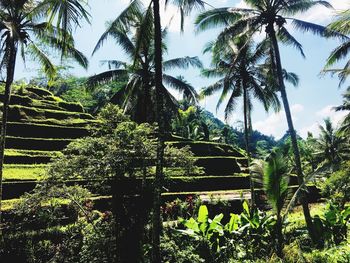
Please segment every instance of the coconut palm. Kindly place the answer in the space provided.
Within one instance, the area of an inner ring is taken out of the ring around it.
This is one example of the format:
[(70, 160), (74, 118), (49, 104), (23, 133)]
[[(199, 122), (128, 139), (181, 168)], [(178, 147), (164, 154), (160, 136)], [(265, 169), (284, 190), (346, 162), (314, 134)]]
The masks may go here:
[[(155, 44), (149, 47), (153, 48), (154, 78), (154, 87), (156, 111), (156, 117), (158, 124), (158, 139), (157, 154), (156, 173), (154, 185), (154, 209), (153, 213), (152, 258), (152, 262), (160, 262), (160, 233), (161, 229), (160, 216), (160, 194), (162, 189), (164, 145), (165, 134), (164, 107), (163, 65), (162, 57), (163, 51), (162, 39), (164, 30), (162, 30), (160, 16), (160, 9), (159, 0), (152, 0), (148, 6), (147, 12), (152, 11), (154, 34), (150, 34)], [(110, 24), (110, 28), (128, 28), (138, 20), (139, 20), (139, 12), (141, 4), (140, 0), (133, 0), (117, 19)], [(193, 8), (203, 6), (203, 2), (199, 0), (184, 1), (174, 0), (172, 1), (165, 1), (166, 4), (172, 3), (178, 7), (181, 14), (182, 29), (184, 18)], [(97, 46), (103, 42), (109, 34), (104, 34), (101, 38)], [(136, 50), (143, 45), (137, 45)]]
[(289, 177), (288, 168), (281, 153), (281, 152), (274, 150), (266, 159), (266, 161), (255, 161), (252, 166), (252, 173), (254, 174), (255, 178), (259, 178), (262, 183), (265, 194), (266, 194), (267, 200), (276, 214), (277, 219), (275, 225), (277, 245), (276, 250), (278, 255), (281, 256), (282, 252), (283, 244), (282, 225), (283, 223), (282, 212), (288, 193)]
[[(266, 41), (263, 42), (255, 48), (253, 42), (247, 42), (245, 36), (228, 41), (227, 45), (222, 45), (217, 42), (207, 44), (205, 52), (211, 50), (213, 53), (213, 62), (214, 68), (205, 70), (201, 73), (207, 77), (220, 77), (220, 79), (213, 84), (205, 88), (201, 91), (202, 96), (209, 96), (221, 90), (221, 95), (217, 104), (217, 110), (225, 99), (229, 96), (225, 109), (225, 118), (227, 121), (234, 110), (238, 100), (241, 96), (243, 100), (245, 146), (248, 158), (248, 168), (250, 164), (249, 134), (252, 129), (251, 119), (252, 105), (252, 99), (255, 98), (261, 101), (267, 111), (272, 106), (279, 111), (280, 104), (277, 96), (274, 91), (265, 86), (268, 81), (265, 75), (265, 66), (258, 64), (267, 56)], [(251, 198), (252, 210), (254, 205), (254, 187), (251, 179)]]
[[(6, 131), (8, 110), (12, 84), (14, 79), (15, 68), (18, 52), (24, 59), (26, 54), (30, 54), (30, 57), (41, 64), (46, 74), (52, 77), (55, 73), (55, 68), (43, 49), (43, 46), (48, 47), (55, 51), (59, 51), (63, 57), (68, 57), (72, 58), (82, 66), (86, 68), (88, 64), (87, 60), (83, 54), (74, 48), (74, 41), (69, 31), (64, 26), (72, 23), (76, 24), (81, 13), (88, 15), (82, 5), (78, 5), (83, 9), (70, 9), (68, 17), (63, 15), (68, 10), (64, 10), (64, 5), (73, 2), (78, 3), (82, 1), (64, 1), (65, 4), (56, 5), (63, 1), (53, 0), (34, 1), (32, 0), (21, 0), (17, 1), (9, 0), (0, 0), (0, 72), (4, 74), (4, 82), (5, 90), (3, 103), (0, 150), (0, 223), (1, 221), (1, 207), (2, 185), (2, 178), (4, 155)], [(46, 22), (42, 19), (48, 13), (55, 17), (59, 27), (55, 27), (50, 22)]]
[[(287, 26), (288, 22), (296, 29), (302, 32), (311, 32), (318, 35), (325, 36), (340, 36), (322, 26), (291, 17), (305, 12), (318, 5), (322, 5), (331, 9), (331, 5), (326, 1), (300, 0), (245, 0), (244, 3), (247, 4), (247, 8), (221, 8), (210, 10), (199, 15), (196, 20), (196, 26), (198, 31), (202, 31), (217, 26), (225, 26), (225, 28), (219, 35), (218, 39), (224, 42), (228, 38), (233, 38), (242, 35), (248, 36), (249, 39), (264, 31), (271, 44), (270, 55), (273, 66), (272, 75), (275, 79), (282, 99), (292, 143), (293, 151), (295, 158), (295, 165), (297, 172), (299, 185), (303, 185), (303, 175), (296, 135), (292, 119), (283, 77), (283, 71), (278, 41), (284, 44), (296, 47), (304, 57), (302, 46), (292, 35), (288, 30)], [(310, 235), (313, 240), (317, 243), (317, 238), (314, 229), (308, 205), (304, 195), (301, 198), (305, 218)]]
[[(134, 24), (126, 30), (117, 26), (115, 21), (118, 21), (119, 17), (112, 23), (116, 26), (109, 26), (98, 42), (94, 51), (95, 52), (102, 47), (104, 38), (111, 37), (124, 49), (124, 53), (130, 58), (131, 62), (127, 63), (122, 61), (112, 60), (103, 61), (104, 64), (108, 64), (109, 70), (93, 76), (88, 79), (88, 84), (91, 86), (108, 83), (115, 80), (125, 80), (125, 85), (119, 89), (117, 93), (112, 97), (111, 101), (120, 105), (124, 110), (124, 112), (131, 115), (132, 119), (140, 123), (145, 122), (154, 123), (157, 115), (156, 108), (155, 75), (154, 47), (152, 47), (154, 31), (153, 24), (153, 16), (150, 8), (144, 12), (143, 8), (138, 11), (141, 13), (136, 16)], [(161, 89), (162, 97), (169, 113), (176, 114), (178, 103), (165, 86), (172, 88), (183, 93), (183, 96), (196, 103), (198, 95), (193, 86), (192, 86), (181, 77), (176, 77), (163, 73), (162, 79), (164, 84)], [(184, 57), (167, 60), (163, 62), (163, 72), (177, 68), (186, 69), (191, 66), (196, 67), (202, 67), (200, 60), (196, 57)], [(163, 50), (166, 51), (166, 47), (163, 43)], [(163, 38), (167, 32), (163, 30)]]
[[(164, 118), (164, 108), (162, 94), (162, 75), (163, 77), (162, 68), (163, 70), (162, 61), (162, 32), (160, 15), (159, 0), (153, 0), (154, 28), (154, 37), (155, 59), (155, 78), (156, 100), (158, 119), (159, 131), (157, 153), (157, 159), (155, 183), (153, 210), (152, 251), (152, 262), (156, 263), (161, 262), (160, 249), (160, 236), (162, 228), (160, 214), (160, 199), (163, 183), (164, 136), (165, 131)], [(165, 3), (173, 3), (178, 7), (181, 15), (181, 27), (183, 30), (183, 25), (184, 17), (190, 13), (193, 9), (202, 7), (205, 3), (201, 0), (173, 0), (171, 1), (165, 1)]]

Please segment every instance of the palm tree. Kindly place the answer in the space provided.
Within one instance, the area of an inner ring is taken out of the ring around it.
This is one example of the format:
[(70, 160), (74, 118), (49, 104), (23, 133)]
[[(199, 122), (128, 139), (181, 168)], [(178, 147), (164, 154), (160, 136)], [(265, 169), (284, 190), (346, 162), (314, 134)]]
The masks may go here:
[[(272, 72), (282, 99), (292, 143), (293, 153), (295, 157), (295, 167), (297, 172), (299, 185), (303, 185), (304, 180), (297, 140), (283, 78), (283, 72), (278, 40), (283, 44), (295, 46), (300, 52), (304, 56), (302, 45), (291, 35), (286, 26), (287, 22), (291, 22), (295, 29), (305, 32), (311, 32), (318, 35), (325, 36), (340, 36), (335, 32), (331, 31), (322, 26), (290, 17), (304, 12), (315, 6), (322, 5), (331, 9), (331, 5), (326, 1), (302, 0), (245, 0), (244, 2), (249, 6), (246, 8), (220, 8), (207, 11), (198, 16), (196, 22), (197, 30), (202, 31), (213, 27), (222, 25), (227, 26), (220, 34), (218, 38), (223, 41), (228, 38), (233, 38), (242, 35), (247, 35), (249, 40), (258, 33), (265, 32), (271, 44), (270, 54), (273, 67)], [(303, 194), (301, 201), (308, 230), (313, 241), (317, 243), (317, 238), (315, 232), (307, 201)]]
[[(153, 21), (154, 35), (153, 39), (154, 43), (154, 83), (157, 119), (158, 127), (158, 136), (157, 153), (156, 172), (154, 186), (153, 214), (152, 225), (152, 262), (160, 262), (160, 234), (162, 227), (161, 228), (160, 211), (160, 197), (163, 181), (163, 166), (165, 131), (164, 111), (163, 76), (163, 60), (162, 62), (163, 47), (162, 43), (163, 31), (161, 25), (159, 0), (151, 0), (147, 10), (153, 11)], [(137, 20), (141, 4), (140, 0), (132, 0), (127, 8), (122, 13), (119, 19), (111, 23), (109, 27), (115, 27), (115, 26), (126, 29)], [(181, 16), (181, 28), (183, 28), (184, 17), (194, 8), (203, 6), (202, 0), (186, 0), (182, 1), (175, 0), (171, 1), (165, 1), (166, 4), (173, 3), (179, 8)], [(101, 37), (102, 42), (107, 38)]]
[(282, 212), (283, 207), (287, 198), (288, 193), (289, 177), (288, 168), (280, 151), (274, 151), (266, 158), (266, 161), (255, 161), (252, 166), (252, 172), (256, 178), (260, 178), (262, 182), (263, 188), (269, 202), (276, 214), (277, 218), (276, 224), (275, 226), (277, 243), (277, 247), (276, 251), (278, 256), (282, 256), (283, 243), (282, 226), (283, 223)]
[[(104, 40), (108, 37), (113, 38), (123, 49), (125, 53), (130, 59), (131, 63), (115, 60), (107, 60), (102, 63), (108, 64), (109, 70), (93, 76), (89, 78), (87, 82), (89, 86), (94, 86), (111, 82), (117, 80), (124, 80), (125, 84), (117, 92), (111, 99), (111, 101), (120, 105), (124, 112), (131, 115), (132, 119), (139, 123), (146, 122), (152, 123), (156, 121), (155, 77), (155, 73), (154, 69), (155, 65), (154, 56), (155, 51), (152, 44), (154, 33), (152, 9), (144, 10), (140, 8), (134, 20), (134, 24), (127, 28), (119, 27), (117, 21), (121, 20), (120, 16), (115, 20), (111, 24), (101, 37), (98, 42), (95, 48), (94, 53), (102, 47)], [(181, 77), (176, 77), (163, 73), (163, 81), (167, 86), (182, 92), (184, 96), (196, 103), (198, 95), (194, 88)], [(176, 58), (163, 62), (163, 70), (165, 71), (177, 68), (186, 69), (191, 66), (196, 67), (202, 67), (200, 60), (196, 57), (184, 57), (180, 58)], [(176, 113), (178, 104), (176, 100), (163, 84), (161, 91), (164, 102), (169, 112)], [(164, 37), (167, 30), (163, 30)], [(163, 43), (163, 51), (166, 47)]]
[(348, 158), (349, 154), (348, 146), (346, 140), (347, 138), (338, 130), (333, 127), (332, 123), (328, 117), (324, 121), (324, 126), (319, 125), (320, 135), (316, 143), (317, 145), (317, 151), (315, 152), (316, 156), (322, 160), (324, 164), (330, 167), (331, 173), (335, 171), (342, 161)]
[[(203, 70), (203, 75), (207, 77), (221, 77), (217, 82), (203, 89), (201, 94), (204, 96), (209, 96), (218, 91), (223, 90), (217, 104), (217, 110), (230, 93), (225, 109), (225, 119), (227, 120), (232, 113), (239, 97), (243, 97), (244, 127), (245, 146), (248, 158), (248, 168), (250, 164), (251, 157), (249, 147), (249, 135), (252, 128), (251, 118), (252, 106), (252, 97), (256, 98), (263, 104), (266, 111), (272, 106), (277, 111), (280, 106), (278, 98), (273, 90), (269, 89), (266, 85), (268, 81), (265, 75), (266, 65), (257, 64), (266, 58), (267, 53), (266, 46), (267, 42), (264, 41), (254, 49), (253, 42), (247, 42), (245, 38), (241, 37), (230, 41), (224, 46), (218, 43), (210, 43), (204, 51), (213, 50), (213, 59), (212, 64), (216, 66), (211, 69)], [(255, 206), (254, 190), (254, 185), (251, 178), (251, 209)]]
[[(350, 60), (347, 61), (345, 65), (342, 69), (332, 69), (331, 67), (336, 63), (343, 59), (349, 54), (350, 48), (350, 39), (345, 37), (344, 36), (342, 43), (332, 51), (328, 58), (323, 72), (329, 72), (332, 74), (338, 74), (339, 79), (340, 81), (339, 85), (342, 85), (345, 81), (350, 73)], [(350, 9), (346, 10), (342, 10), (337, 16), (336, 20), (328, 25), (328, 29), (339, 32), (345, 35), (349, 35), (350, 31), (350, 21), (349, 17), (350, 13)]]
[[(68, 29), (63, 26), (73, 23), (78, 23), (79, 15), (84, 13), (86, 18), (88, 14), (79, 2), (74, 0), (64, 2), (56, 0), (45, 0), (41, 1), (23, 0), (18, 1), (8, 0), (0, 0), (0, 72), (5, 72), (5, 82), (4, 80), (5, 92), (3, 102), (2, 120), (0, 146), (0, 223), (1, 221), (1, 212), (2, 180), (7, 120), (8, 110), (11, 93), (11, 86), (14, 80), (15, 66), (18, 52), (24, 58), (27, 51), (34, 60), (38, 61), (43, 67), (45, 73), (51, 77), (55, 75), (55, 68), (43, 49), (40, 47), (43, 45), (61, 53), (63, 57), (68, 57), (72, 58), (82, 66), (87, 68), (88, 64), (87, 60), (83, 54), (74, 48), (74, 41)], [(43, 22), (42, 18), (48, 13), (55, 17), (57, 22), (60, 27), (55, 27), (49, 22)], [(73, 2), (81, 8), (76, 9), (65, 10), (66, 4)], [(70, 16), (64, 16), (68, 12)]]
[[(160, 249), (160, 236), (162, 228), (160, 214), (160, 199), (163, 183), (163, 170), (164, 148), (164, 135), (165, 131), (164, 118), (164, 108), (162, 94), (162, 68), (163, 70), (162, 61), (162, 34), (159, 3), (159, 0), (153, 0), (154, 30), (155, 65), (155, 83), (158, 120), (158, 124), (159, 128), (158, 133), (157, 162), (156, 167), (155, 188), (154, 192), (153, 213), (153, 222), (152, 245), (152, 262), (157, 263), (161, 262)], [(184, 16), (189, 14), (193, 8), (204, 6), (202, 0), (174, 0), (172, 1), (165, 1), (165, 3), (171, 2), (179, 7), (181, 16), (181, 28), (183, 29)]]

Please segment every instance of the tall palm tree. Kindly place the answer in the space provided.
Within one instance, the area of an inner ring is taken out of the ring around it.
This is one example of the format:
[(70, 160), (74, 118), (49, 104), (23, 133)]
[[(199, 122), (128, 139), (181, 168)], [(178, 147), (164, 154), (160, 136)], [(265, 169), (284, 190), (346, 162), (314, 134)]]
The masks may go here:
[[(326, 1), (302, 0), (244, 0), (248, 8), (220, 8), (207, 11), (198, 16), (196, 22), (197, 30), (202, 31), (217, 26), (227, 26), (220, 34), (218, 38), (223, 40), (227, 38), (233, 38), (241, 35), (245, 35), (251, 38), (258, 33), (265, 32), (271, 44), (271, 50), (270, 54), (273, 65), (273, 75), (276, 81), (282, 99), (292, 143), (293, 153), (295, 157), (295, 167), (297, 172), (299, 185), (303, 185), (304, 180), (297, 140), (283, 77), (283, 71), (278, 41), (284, 44), (294, 46), (300, 51), (302, 56), (304, 56), (302, 46), (291, 34), (286, 26), (290, 22), (294, 28), (303, 32), (311, 32), (318, 35), (325, 36), (340, 36), (335, 32), (331, 31), (322, 26), (290, 17), (307, 11), (314, 6), (321, 5), (331, 9), (331, 5)], [(317, 243), (317, 238), (315, 232), (307, 201), (303, 194), (301, 201), (305, 218), (309, 233), (313, 241)]]
[[(349, 54), (350, 48), (350, 38), (345, 38), (344, 36), (342, 43), (332, 51), (327, 60), (325, 67), (323, 71), (325, 72), (329, 72), (332, 74), (338, 74), (339, 80), (340, 80), (339, 85), (342, 85), (350, 74), (350, 60), (347, 61), (342, 69), (332, 69), (331, 67), (336, 63), (345, 58)], [(335, 20), (328, 25), (328, 29), (339, 32), (345, 35), (350, 35), (350, 18), (349, 20), (350, 13), (350, 9), (339, 12)]]
[[(263, 42), (255, 48), (253, 42), (247, 42), (246, 37), (241, 37), (229, 41), (225, 46), (218, 42), (214, 43), (209, 43), (205, 51), (211, 50), (213, 53), (213, 62), (214, 68), (205, 70), (201, 73), (207, 77), (222, 77), (213, 84), (202, 89), (202, 96), (209, 96), (216, 92), (221, 90), (221, 95), (217, 104), (217, 110), (228, 95), (229, 97), (225, 109), (225, 119), (227, 120), (235, 108), (238, 99), (242, 96), (243, 100), (245, 147), (248, 159), (248, 168), (250, 165), (249, 135), (252, 128), (251, 120), (252, 104), (252, 97), (258, 99), (264, 106), (266, 111), (272, 106), (279, 111), (280, 104), (277, 96), (274, 91), (266, 87), (267, 81), (264, 72), (264, 66), (258, 63), (263, 61), (267, 54), (266, 41)], [(250, 176), (251, 196), (251, 209), (255, 206), (254, 186), (252, 178)]]
[[(163, 181), (163, 168), (164, 146), (164, 134), (165, 130), (164, 123), (164, 111), (163, 100), (161, 91), (162, 87), (162, 39), (162, 34), (159, 3), (159, 0), (153, 0), (154, 28), (155, 38), (154, 36), (155, 59), (155, 83), (157, 107), (159, 131), (157, 153), (157, 159), (155, 185), (153, 210), (153, 223), (152, 262), (156, 263), (161, 262), (160, 249), (160, 234), (162, 229), (160, 215), (160, 198)], [(204, 3), (202, 0), (174, 0), (170, 1), (165, 1), (165, 3), (174, 3), (179, 9), (181, 17), (181, 28), (183, 31), (184, 17), (190, 13), (195, 8), (199, 8), (203, 7)]]
[[(152, 262), (160, 262), (160, 234), (162, 227), (161, 228), (160, 211), (160, 197), (163, 181), (163, 165), (164, 149), (165, 131), (164, 114), (163, 81), (163, 65), (162, 56), (163, 52), (162, 43), (163, 32), (161, 24), (159, 0), (151, 0), (147, 10), (153, 10), (153, 15), (154, 35), (153, 39), (154, 43), (154, 82), (157, 114), (156, 118), (158, 123), (158, 136), (157, 155), (156, 172), (154, 186), (153, 214), (152, 225), (152, 240)], [(111, 27), (116, 25), (122, 28), (126, 28), (131, 25), (137, 20), (138, 12), (141, 4), (140, 0), (132, 0), (126, 9), (122, 13), (117, 21), (111, 23)], [(202, 0), (173, 0), (171, 1), (165, 1), (166, 4), (175, 4), (179, 9), (181, 16), (181, 27), (183, 30), (184, 21), (184, 17), (190, 13), (193, 8), (204, 6)], [(102, 42), (107, 38), (101, 37)]]
[[(111, 101), (118, 104), (123, 108), (125, 112), (131, 115), (133, 120), (140, 123), (145, 122), (152, 123), (156, 121), (155, 76), (154, 66), (155, 67), (154, 55), (155, 51), (152, 45), (154, 33), (152, 9), (147, 10), (139, 9), (134, 23), (126, 29), (119, 26), (117, 21), (121, 19), (120, 16), (108, 27), (107, 31), (103, 33), (96, 46), (94, 52), (101, 48), (103, 44), (103, 40), (109, 37), (113, 38), (123, 49), (126, 55), (130, 58), (131, 62), (126, 62), (115, 60), (111, 60), (103, 61), (104, 64), (108, 64), (109, 70), (89, 78), (88, 81), (89, 86), (94, 86), (100, 84), (108, 83), (115, 80), (124, 80), (125, 84), (117, 92), (112, 98)], [(196, 102), (198, 95), (194, 88), (181, 77), (176, 77), (163, 73), (162, 79), (165, 85), (183, 93), (183, 95)], [(183, 57), (181, 58), (176, 58), (163, 62), (163, 70), (166, 71), (178, 68), (186, 69), (191, 66), (200, 68), (203, 65), (197, 57)], [(162, 87), (162, 95), (165, 104), (169, 112), (177, 113), (177, 101), (171, 94), (163, 84)], [(162, 49), (166, 51), (165, 43)], [(164, 37), (167, 30), (163, 30)]]
[[(24, 58), (26, 53), (29, 53), (33, 59), (39, 62), (43, 67), (45, 73), (50, 76), (55, 75), (55, 68), (43, 49), (41, 48), (43, 45), (61, 53), (63, 57), (69, 57), (74, 59), (82, 66), (87, 68), (88, 62), (84, 55), (74, 48), (74, 41), (69, 31), (63, 26), (72, 23), (77, 24), (79, 15), (83, 13), (87, 16), (85, 9), (75, 9), (65, 10), (66, 3), (76, 3), (82, 2), (73, 0), (64, 2), (56, 0), (45, 0), (41, 1), (25, 0), (14, 1), (12, 0), (0, 0), (0, 72), (5, 73), (5, 92), (3, 101), (2, 120), (0, 144), (0, 223), (1, 221), (1, 210), (2, 182), (4, 155), (8, 110), (11, 93), (11, 86), (14, 80), (15, 66), (18, 53)], [(42, 21), (44, 16), (49, 13), (56, 18), (59, 27), (54, 26), (49, 22)], [(64, 14), (68, 11), (69, 17), (59, 15)], [(78, 5), (83, 8), (80, 4)]]

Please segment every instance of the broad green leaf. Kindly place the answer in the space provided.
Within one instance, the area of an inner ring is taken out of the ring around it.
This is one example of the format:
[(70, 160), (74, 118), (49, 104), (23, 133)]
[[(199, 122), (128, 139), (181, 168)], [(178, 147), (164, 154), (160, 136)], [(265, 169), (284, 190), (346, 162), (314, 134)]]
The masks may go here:
[(250, 213), (248, 203), (247, 201), (244, 201), (242, 207), (243, 205), (243, 210), (248, 216), (249, 217), (250, 217)]
[(225, 228), (230, 232), (237, 230), (239, 226), (238, 224), (239, 222), (239, 216), (235, 214), (231, 213), (230, 215), (231, 217), (229, 222), (226, 226)]
[(205, 205), (201, 205), (199, 209), (198, 216), (198, 222), (203, 223), (208, 221), (208, 210), (206, 206)]
[(193, 230), (195, 232), (199, 233), (200, 231), (198, 224), (195, 219), (191, 218), (185, 222), (184, 225), (189, 229)]

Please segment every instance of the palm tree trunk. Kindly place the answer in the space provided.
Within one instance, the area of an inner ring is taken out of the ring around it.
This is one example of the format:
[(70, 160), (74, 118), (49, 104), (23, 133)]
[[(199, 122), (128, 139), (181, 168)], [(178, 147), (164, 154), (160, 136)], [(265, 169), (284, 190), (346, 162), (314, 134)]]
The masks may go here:
[(252, 175), (250, 172), (251, 154), (250, 156), (249, 145), (249, 136), (250, 132), (249, 125), (249, 121), (248, 98), (247, 89), (244, 78), (242, 82), (243, 90), (243, 98), (244, 118), (244, 127), (245, 145), (247, 156), (248, 167), (250, 176), (249, 175), (250, 181), (251, 201), (251, 211), (253, 211), (255, 207), (255, 199), (254, 184), (253, 180)]
[[(304, 184), (304, 179), (301, 165), (300, 154), (297, 142), (296, 134), (293, 123), (290, 109), (286, 91), (283, 78), (283, 74), (281, 61), (279, 49), (274, 28), (270, 26), (267, 31), (272, 42), (275, 59), (276, 66), (276, 70), (277, 78), (283, 104), (288, 125), (289, 133), (290, 133), (292, 146), (295, 162), (295, 166), (297, 174), (299, 187)], [(310, 237), (316, 243), (317, 239), (313, 224), (312, 219), (309, 208), (305, 193), (303, 191), (300, 198), (306, 223)]]
[(276, 230), (277, 240), (277, 255), (282, 258), (283, 256), (283, 239), (282, 228), (282, 224), (281, 209), (278, 209), (277, 214)]
[(13, 82), (14, 76), (16, 57), (16, 49), (15, 42), (12, 40), (10, 44), (8, 61), (6, 69), (6, 75), (5, 92), (3, 102), (3, 109), (1, 129), (0, 146), (0, 234), (1, 236), (2, 210), (2, 205), (3, 175), (4, 156), (7, 124), (8, 112), (10, 100), (11, 92), (11, 86)]
[(153, 232), (152, 235), (152, 263), (161, 263), (160, 248), (160, 235), (162, 230), (160, 210), (161, 200), (161, 194), (163, 183), (163, 170), (164, 148), (164, 113), (164, 109), (162, 91), (162, 36), (160, 16), (159, 9), (159, 0), (153, 0), (154, 24), (154, 28), (155, 68), (155, 78), (156, 98), (157, 110), (158, 132), (157, 158), (156, 163), (156, 172), (154, 184), (153, 216), (152, 221)]

